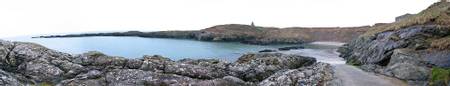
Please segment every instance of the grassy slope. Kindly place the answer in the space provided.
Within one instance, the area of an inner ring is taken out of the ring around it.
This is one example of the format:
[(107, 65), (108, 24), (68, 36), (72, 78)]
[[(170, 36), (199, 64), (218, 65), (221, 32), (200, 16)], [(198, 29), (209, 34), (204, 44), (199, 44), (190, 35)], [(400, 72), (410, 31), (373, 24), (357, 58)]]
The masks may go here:
[(434, 24), (447, 26), (450, 25), (450, 18), (449, 14), (450, 2), (439, 2), (432, 5), (426, 9), (419, 13), (410, 17), (399, 21), (384, 25), (382, 25), (370, 28), (370, 30), (361, 36), (366, 37), (373, 36), (377, 33), (388, 31), (393, 31), (410, 26), (417, 25), (429, 24), (430, 23)]
[[(389, 24), (376, 26), (371, 28), (364, 34), (360, 36), (364, 38), (368, 37), (375, 36), (375, 34), (387, 31), (394, 31), (399, 30), (406, 27), (416, 25), (425, 25), (429, 24), (438, 25), (441, 27), (450, 27), (450, 2), (439, 2), (432, 5), (426, 9), (421, 12), (417, 14), (402, 20), (395, 22)], [(433, 68), (430, 83), (430, 85), (433, 85), (438, 82), (444, 82), (442, 83), (449, 85), (448, 81), (450, 80), (450, 69), (438, 68)], [(450, 49), (450, 36), (445, 36), (447, 37), (437, 38), (431, 38), (427, 40), (431, 43), (432, 50), (433, 49), (446, 50)]]

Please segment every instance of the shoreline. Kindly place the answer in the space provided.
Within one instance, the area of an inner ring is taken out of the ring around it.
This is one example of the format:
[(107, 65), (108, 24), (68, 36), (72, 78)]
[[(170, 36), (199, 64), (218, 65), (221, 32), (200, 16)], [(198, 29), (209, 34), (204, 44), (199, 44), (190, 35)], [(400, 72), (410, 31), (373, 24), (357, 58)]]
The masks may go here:
[[(288, 83), (281, 80), (268, 79), (286, 76), (282, 70), (290, 70), (289, 72), (295, 71), (302, 75), (305, 70), (314, 71), (318, 71), (306, 77), (296, 77), (300, 80), (306, 80), (309, 78), (317, 78), (316, 81), (310, 81), (303, 85), (310, 85), (327, 84), (333, 77), (329, 64), (317, 62), (314, 58), (295, 55), (289, 55), (275, 52), (271, 53), (251, 53), (243, 55), (235, 62), (230, 63), (212, 59), (186, 59), (175, 61), (169, 59), (158, 55), (150, 56), (144, 56), (139, 59), (129, 59), (121, 57), (111, 56), (106, 55), (100, 52), (89, 52), (78, 55), (72, 55), (52, 50), (44, 47), (38, 44), (21, 42), (16, 42), (0, 41), (0, 51), (10, 53), (6, 55), (0, 53), (0, 61), (7, 61), (6, 63), (2, 63), (0, 72), (10, 81), (6, 81), (7, 85), (40, 85), (44, 84), (55, 85), (77, 85), (81, 84), (100, 85), (162, 85), (166, 84), (173, 85), (206, 85), (214, 83), (222, 83), (226, 85), (265, 86), (276, 83), (288, 85), (299, 84), (297, 83)], [(153, 80), (147, 80), (146, 77), (153, 77)], [(166, 82), (167, 80), (176, 82)], [(34, 77), (32, 78), (23, 78), (25, 77)], [(126, 77), (135, 77), (133, 78), (124, 78)], [(9, 58), (2, 58), (6, 56)], [(20, 67), (27, 66), (24, 68)]]
[(291, 44), (308, 43), (316, 41), (330, 41), (347, 42), (365, 32), (371, 26), (349, 27), (329, 27), (325, 28), (321, 27), (312, 28), (298, 27), (283, 28), (269, 27), (263, 27), (246, 25), (236, 24), (227, 24), (223, 25), (219, 25), (200, 30), (182, 31), (162, 31), (150, 32), (132, 31), (122, 32), (100, 33), (90, 33), (58, 35), (38, 36), (31, 38), (51, 38), (74, 37), (79, 37), (102, 36), (131, 36), (149, 38), (167, 38), (188, 39), (192, 39), (202, 41), (232, 42), (239, 42), (247, 44), (263, 45), (280, 44)]

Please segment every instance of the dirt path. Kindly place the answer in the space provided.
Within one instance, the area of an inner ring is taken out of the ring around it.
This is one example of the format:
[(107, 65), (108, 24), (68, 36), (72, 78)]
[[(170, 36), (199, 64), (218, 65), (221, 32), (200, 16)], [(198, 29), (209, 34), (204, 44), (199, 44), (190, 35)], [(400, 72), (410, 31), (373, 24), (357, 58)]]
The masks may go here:
[(337, 77), (340, 85), (343, 86), (408, 86), (406, 83), (398, 79), (372, 73), (365, 72), (360, 69), (350, 65), (345, 64), (345, 61), (341, 58), (337, 56), (340, 55), (336, 52), (336, 49), (303, 49), (299, 50), (296, 50), (286, 51), (282, 53), (295, 54), (317, 58), (318, 61), (328, 63), (334, 66), (335, 74)]
[(408, 86), (406, 83), (400, 80), (394, 78), (386, 77), (382, 75), (378, 75), (373, 73), (370, 73), (363, 71), (360, 69), (353, 66), (348, 65), (344, 64), (335, 64), (333, 65), (335, 68), (335, 74), (341, 82), (342, 86)]

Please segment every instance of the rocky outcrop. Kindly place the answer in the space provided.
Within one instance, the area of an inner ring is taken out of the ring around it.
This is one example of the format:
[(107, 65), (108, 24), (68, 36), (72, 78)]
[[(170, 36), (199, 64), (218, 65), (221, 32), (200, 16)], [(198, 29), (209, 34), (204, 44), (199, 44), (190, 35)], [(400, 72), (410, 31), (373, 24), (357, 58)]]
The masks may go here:
[[(173, 61), (167, 58), (157, 55), (150, 56), (146, 55), (138, 59), (128, 59), (123, 57), (113, 56), (109, 56), (102, 53), (93, 51), (77, 55), (72, 55), (52, 50), (37, 44), (20, 42), (11, 42), (0, 40), (0, 85), (9, 86), (16, 86), (39, 85), (45, 86), (49, 85), (66, 86), (77, 86), (81, 85), (98, 86), (183, 86), (256, 86), (261, 85), (266, 86), (273, 82), (279, 83), (284, 82), (279, 80), (272, 80), (270, 77), (274, 78), (279, 77), (298, 75), (303, 75), (299, 77), (288, 78), (293, 81), (306, 81), (300, 84), (293, 82), (287, 83), (294, 85), (323, 85), (331, 81), (332, 73), (331, 69), (328, 64), (317, 63), (314, 58), (295, 55), (282, 54), (274, 52), (268, 53), (253, 53), (244, 55), (236, 62), (231, 63), (214, 59), (185, 59), (177, 61)], [(295, 73), (281, 73), (287, 70), (295, 71)]]
[(8, 72), (1, 70), (0, 71), (0, 77), (1, 75), (0, 80), (0, 85), (5, 86), (24, 86), (24, 84), (23, 84), (18, 80), (16, 76)]
[(228, 70), (232, 71), (233, 72), (238, 76), (244, 80), (247, 81), (257, 82), (262, 80), (268, 77), (273, 74), (277, 71), (285, 69), (291, 69), (298, 68), (303, 66), (310, 65), (316, 61), (315, 59), (310, 57), (306, 58), (298, 58), (302, 56), (292, 55), (287, 55), (279, 53), (263, 53), (259, 54), (248, 54), (243, 56), (238, 59), (235, 64), (233, 64), (229, 65)]
[(77, 34), (59, 35), (42, 36), (34, 37), (32, 38), (49, 38), (66, 37), (81, 37), (98, 36), (133, 36), (142, 37), (159, 38), (173, 38), (190, 39), (195, 38), (199, 31), (168, 31), (150, 32), (130, 31), (127, 31), (129, 32), (121, 32), (103, 33), (93, 33)]
[[(276, 73), (272, 75), (257, 85), (261, 86), (333, 86), (337, 84), (330, 82), (336, 78), (333, 74), (334, 73), (332, 69), (331, 65), (319, 62), (319, 63), (312, 64), (311, 66), (294, 69), (279, 71)], [(320, 83), (322, 82), (327, 82), (325, 83)]]
[(407, 17), (396, 22), (375, 27), (363, 35), (345, 45), (338, 50), (341, 54), (340, 56), (346, 59), (348, 64), (358, 65), (364, 70), (378, 73), (398, 78), (407, 81), (412, 85), (417, 85), (421, 86), (426, 85), (432, 85), (441, 86), (444, 84), (432, 84), (431, 79), (436, 79), (436, 77), (450, 77), (447, 75), (442, 75), (430, 76), (434, 73), (430, 70), (435, 68), (444, 69), (450, 68), (449, 61), (450, 63), (450, 47), (448, 46), (450, 43), (450, 16), (450, 3), (445, 2), (443, 3), (437, 3), (429, 7), (429, 8), (418, 14)]
[(207, 28), (202, 30), (196, 31), (170, 31), (148, 32), (131, 31), (125, 32), (103, 33), (75, 34), (63, 35), (40, 36), (35, 38), (44, 38), (67, 37), (75, 37), (98, 36), (135, 36), (140, 37), (163, 38), (175, 38), (192, 39), (204, 41), (215, 41), (234, 42), (238, 42), (250, 44), (257, 44), (261, 45), (274, 44), (296, 44), (308, 42), (319, 41), (330, 41), (347, 42), (365, 32), (370, 26), (352, 27), (317, 27), (313, 28), (301, 27), (279, 28), (271, 27), (263, 27), (247, 25), (235, 24), (227, 24), (225, 25), (219, 25)]
[(407, 14), (402, 15), (395, 18), (395, 21), (401, 21), (403, 19), (407, 19), (409, 17), (414, 15), (415, 14), (411, 14), (407, 13)]

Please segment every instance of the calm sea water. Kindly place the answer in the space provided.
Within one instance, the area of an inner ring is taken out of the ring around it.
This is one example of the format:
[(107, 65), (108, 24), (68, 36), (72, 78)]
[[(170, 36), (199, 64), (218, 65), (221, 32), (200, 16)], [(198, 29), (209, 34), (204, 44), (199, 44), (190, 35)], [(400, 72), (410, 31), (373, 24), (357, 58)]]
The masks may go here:
[(30, 42), (38, 43), (51, 49), (73, 54), (79, 54), (84, 53), (90, 51), (99, 51), (104, 53), (108, 55), (116, 56), (120, 56), (128, 58), (140, 58), (144, 55), (161, 55), (165, 57), (171, 58), (173, 60), (177, 60), (185, 58), (191, 58), (195, 59), (202, 58), (216, 58), (229, 61), (233, 61), (243, 54), (251, 52), (256, 52), (265, 49), (275, 49), (281, 47), (292, 46), (294, 45), (272, 45), (268, 46), (254, 45), (245, 44), (234, 42), (210, 42), (190, 40), (180, 39), (149, 38), (133, 37), (87, 37), (65, 38), (41, 38), (19, 37), (14, 38), (7, 38), (3, 40)]

